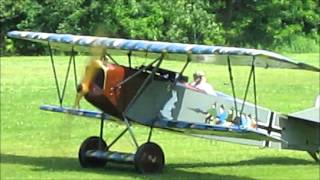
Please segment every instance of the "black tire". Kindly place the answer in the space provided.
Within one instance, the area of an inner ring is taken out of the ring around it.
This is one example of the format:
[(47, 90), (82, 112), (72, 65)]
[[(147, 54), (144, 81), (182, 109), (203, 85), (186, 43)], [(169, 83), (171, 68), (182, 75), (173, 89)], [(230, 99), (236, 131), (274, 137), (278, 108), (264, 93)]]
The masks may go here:
[(164, 153), (163, 152), (160, 146), (156, 144), (151, 142), (147, 142), (139, 147), (135, 155), (134, 160), (136, 170), (141, 173), (157, 173), (162, 171), (164, 167), (165, 161)]
[[(78, 156), (79, 160), (81, 166), (85, 168), (90, 167), (104, 167), (107, 161), (104, 159), (100, 159), (86, 156), (86, 152), (89, 150), (98, 150), (99, 148), (99, 141), (100, 137), (94, 136), (92, 136), (83, 141), (83, 142), (80, 147)], [(102, 138), (102, 149), (105, 150), (106, 150), (107, 146), (105, 141)]]

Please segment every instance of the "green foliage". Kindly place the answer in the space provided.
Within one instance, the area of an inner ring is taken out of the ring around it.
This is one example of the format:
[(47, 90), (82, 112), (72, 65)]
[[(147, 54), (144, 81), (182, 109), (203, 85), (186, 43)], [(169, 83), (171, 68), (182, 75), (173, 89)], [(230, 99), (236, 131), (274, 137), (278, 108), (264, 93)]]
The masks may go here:
[(294, 52), (298, 53), (309, 52), (318, 52), (320, 51), (319, 38), (314, 39), (301, 36), (292, 35), (292, 36), (287, 42), (282, 44), (281, 46), (277, 46), (277, 49), (275, 50), (282, 52), (287, 52), (291, 53)]
[[(243, 46), (260, 47), (270, 49), (280, 49), (281, 46), (285, 45), (291, 41), (296, 41), (296, 36), (300, 36), (310, 40), (319, 35), (318, 27), (320, 20), (319, 9), (315, 0), (308, 0), (304, 1), (300, 0), (290, 1), (277, 0), (269, 1), (233, 1), (229, 0), (226, 4), (228, 6), (218, 8), (219, 16), (219, 20), (223, 22), (224, 27), (228, 29), (225, 34), (226, 40), (228, 44), (239, 46)], [(316, 52), (306, 48), (307, 52)], [(320, 43), (317, 39), (315, 43)], [(286, 46), (291, 47), (291, 44)]]
[(140, 39), (190, 43), (258, 48), (295, 52), (317, 52), (319, 48), (319, 33), (320, 11), (318, 0), (297, 0), (293, 1), (285, 0), (260, 1), (254, 0), (219, 0), (215, 1), (205, 0), (181, 0), (171, 1), (161, 0), (157, 1), (147, 0), (142, 1), (136, 0), (48, 0), (41, 1), (27, 0), (8, 1), (0, 0), (1, 46), (5, 55), (14, 53), (19, 54), (41, 54), (45, 50), (37, 45), (31, 45), (27, 42), (13, 40), (14, 51), (10, 48), (5, 48), (5, 34), (12, 29), (60, 33), (66, 33)]
[(217, 44), (223, 44), (224, 40), (222, 36), (223, 30), (220, 23), (216, 21), (215, 14), (211, 12), (211, 5), (206, 1), (176, 1), (169, 4), (164, 2), (161, 5), (167, 5), (167, 8), (164, 6), (162, 8), (167, 10), (164, 13), (165, 20), (164, 39), (169, 41), (189, 43), (194, 43)]

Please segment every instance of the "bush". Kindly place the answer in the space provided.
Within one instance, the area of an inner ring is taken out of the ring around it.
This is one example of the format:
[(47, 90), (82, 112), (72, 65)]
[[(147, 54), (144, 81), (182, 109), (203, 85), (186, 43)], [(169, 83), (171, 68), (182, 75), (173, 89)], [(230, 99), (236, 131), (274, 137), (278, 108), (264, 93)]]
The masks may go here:
[(275, 50), (280, 52), (295, 53), (315, 53), (319, 52), (319, 38), (314, 38), (301, 36), (293, 35), (288, 41), (280, 44), (281, 45), (276, 46), (276, 48)]

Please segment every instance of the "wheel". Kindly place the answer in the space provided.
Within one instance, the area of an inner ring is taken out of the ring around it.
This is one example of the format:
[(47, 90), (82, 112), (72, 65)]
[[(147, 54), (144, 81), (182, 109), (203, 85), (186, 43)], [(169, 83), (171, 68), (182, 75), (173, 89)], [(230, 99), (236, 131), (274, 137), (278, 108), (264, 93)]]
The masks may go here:
[[(94, 136), (92, 136), (83, 141), (83, 142), (80, 147), (78, 156), (79, 160), (81, 166), (86, 168), (89, 167), (101, 167), (105, 166), (106, 162), (106, 160), (104, 159), (100, 159), (86, 156), (86, 152), (89, 150), (99, 150), (99, 141), (100, 137)], [(105, 141), (102, 138), (102, 149), (105, 151), (107, 146)]]
[(165, 163), (165, 159), (164, 154), (160, 146), (156, 144), (151, 142), (147, 142), (139, 147), (135, 155), (134, 160), (136, 170), (141, 173), (152, 173), (161, 172), (163, 168)]

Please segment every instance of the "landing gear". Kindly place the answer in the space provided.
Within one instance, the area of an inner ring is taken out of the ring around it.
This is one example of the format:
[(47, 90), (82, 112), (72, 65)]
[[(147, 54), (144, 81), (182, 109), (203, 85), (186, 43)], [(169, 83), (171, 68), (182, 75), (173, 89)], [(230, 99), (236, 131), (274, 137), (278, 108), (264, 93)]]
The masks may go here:
[(107, 146), (105, 141), (96, 136), (92, 136), (83, 141), (83, 142), (80, 147), (78, 157), (79, 157), (79, 161), (81, 166), (86, 168), (89, 167), (104, 167), (107, 161), (108, 160), (101, 158), (87, 156), (90, 151), (97, 151), (102, 153), (106, 151)]
[[(100, 136), (92, 136), (86, 139), (81, 145), (79, 151), (79, 161), (81, 166), (86, 168), (89, 167), (103, 167), (108, 162), (113, 162), (117, 163), (130, 164), (134, 166), (138, 172), (143, 173), (157, 173), (162, 171), (164, 167), (165, 161), (164, 154), (160, 146), (155, 143), (150, 142), (153, 128), (150, 128), (149, 136), (147, 142), (139, 146), (137, 141), (131, 128), (131, 126), (127, 119), (124, 118), (124, 121), (127, 127), (107, 146), (106, 142), (102, 139), (103, 132), (104, 116), (101, 116), (100, 132)], [(128, 153), (122, 152), (110, 151), (110, 148), (128, 131), (137, 149), (135, 153)]]
[(154, 173), (161, 172), (163, 168), (165, 163), (165, 159), (164, 154), (160, 146), (152, 142), (147, 142), (139, 147), (135, 155), (134, 160), (134, 164), (137, 171), (141, 173)]

